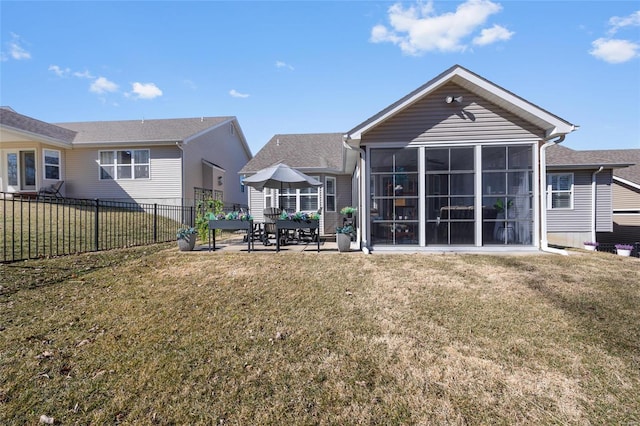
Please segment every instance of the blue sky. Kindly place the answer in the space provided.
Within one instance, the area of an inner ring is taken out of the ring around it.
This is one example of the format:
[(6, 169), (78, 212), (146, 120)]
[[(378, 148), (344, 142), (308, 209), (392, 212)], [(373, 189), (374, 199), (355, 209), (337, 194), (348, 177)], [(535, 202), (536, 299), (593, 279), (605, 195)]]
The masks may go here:
[(564, 141), (573, 149), (640, 148), (640, 3), (636, 1), (498, 1), (489, 0), (401, 2), (365, 1), (234, 1), (42, 2), (1, 0), (0, 5), (0, 103), (23, 114), (49, 122), (145, 119), (236, 115), (254, 155), (275, 133), (345, 132), (455, 64), (459, 64), (581, 128)]

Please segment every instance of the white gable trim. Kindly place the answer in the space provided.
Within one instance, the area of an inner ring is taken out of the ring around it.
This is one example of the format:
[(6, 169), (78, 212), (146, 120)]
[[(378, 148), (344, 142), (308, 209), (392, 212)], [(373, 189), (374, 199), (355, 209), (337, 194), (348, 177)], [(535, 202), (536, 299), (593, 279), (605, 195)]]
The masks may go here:
[(640, 189), (640, 184), (621, 178), (614, 175), (613, 178), (613, 180), (638, 189)]

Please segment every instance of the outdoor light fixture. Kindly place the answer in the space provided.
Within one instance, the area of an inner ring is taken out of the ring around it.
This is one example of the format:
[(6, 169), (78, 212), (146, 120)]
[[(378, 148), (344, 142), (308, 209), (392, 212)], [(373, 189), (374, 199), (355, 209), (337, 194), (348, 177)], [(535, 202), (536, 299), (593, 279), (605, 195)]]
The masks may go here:
[(461, 103), (463, 99), (463, 96), (453, 97), (455, 96), (448, 96), (445, 98), (445, 102), (448, 104), (450, 104), (454, 101), (458, 103)]
[(217, 181), (218, 185), (221, 186), (223, 185), (223, 178), (222, 176), (218, 176)]

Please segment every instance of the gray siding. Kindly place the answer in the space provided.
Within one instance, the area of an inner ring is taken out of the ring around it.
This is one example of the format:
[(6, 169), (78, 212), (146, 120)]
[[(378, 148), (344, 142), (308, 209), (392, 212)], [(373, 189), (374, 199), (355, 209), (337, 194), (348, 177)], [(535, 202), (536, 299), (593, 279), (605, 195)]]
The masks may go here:
[[(577, 232), (591, 232), (591, 217), (592, 199), (591, 178), (593, 171), (574, 171), (574, 200), (573, 209), (551, 209), (547, 210), (548, 228), (549, 233), (558, 232), (568, 233)], [(596, 206), (596, 230), (600, 232), (607, 232), (612, 230), (612, 211), (611, 170), (604, 170), (596, 176), (597, 191)]]
[[(363, 142), (411, 142), (422, 143), (446, 141), (470, 141), (533, 138), (543, 138), (543, 130), (453, 83), (449, 83), (368, 132), (363, 137)], [(463, 96), (463, 103), (446, 104), (444, 100), (448, 95)]]
[(130, 180), (100, 180), (98, 162), (100, 148), (88, 149), (76, 148), (66, 152), (66, 177), (65, 181), (66, 195), (73, 198), (96, 198), (126, 200), (134, 200), (140, 202), (154, 202), (170, 204), (174, 204), (180, 201), (182, 197), (181, 186), (182, 179), (181, 172), (181, 152), (177, 146), (155, 146), (151, 147), (130, 147), (126, 149), (150, 149), (150, 179)]

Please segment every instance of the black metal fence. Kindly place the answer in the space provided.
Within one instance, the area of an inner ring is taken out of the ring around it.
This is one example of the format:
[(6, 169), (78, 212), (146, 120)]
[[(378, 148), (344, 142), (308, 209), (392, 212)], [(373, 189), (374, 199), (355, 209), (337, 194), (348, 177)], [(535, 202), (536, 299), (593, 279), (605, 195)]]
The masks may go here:
[[(599, 243), (598, 248), (597, 246), (597, 251), (611, 253), (616, 254), (617, 250), (614, 243)], [(630, 256), (635, 257), (640, 257), (640, 242), (635, 242), (637, 243), (630, 244), (633, 248)]]
[(183, 225), (194, 226), (195, 220), (195, 209), (191, 206), (181, 206), (112, 201), (94, 199), (18, 198), (8, 199), (0, 192), (0, 262), (12, 262), (22, 260), (144, 245), (175, 240), (177, 229)]

